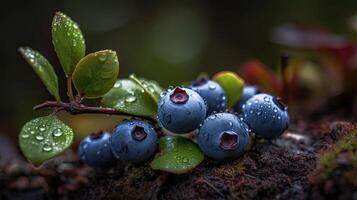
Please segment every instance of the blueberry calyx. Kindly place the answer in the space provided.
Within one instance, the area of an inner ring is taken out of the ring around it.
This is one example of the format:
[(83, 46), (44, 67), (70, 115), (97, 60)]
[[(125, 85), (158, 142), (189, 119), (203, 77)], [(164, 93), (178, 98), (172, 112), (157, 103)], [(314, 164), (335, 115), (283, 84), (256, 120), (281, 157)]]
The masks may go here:
[(273, 97), (273, 99), (272, 99), (275, 105), (277, 105), (280, 110), (285, 111), (287, 108), (287, 106), (282, 102), (281, 98), (277, 97)]
[(189, 98), (189, 97), (185, 90), (182, 89), (178, 87), (177, 86), (174, 90), (174, 92), (170, 95), (170, 99), (173, 103), (178, 104), (182, 104), (187, 102)]
[(226, 131), (221, 135), (220, 142), (220, 147), (225, 150), (232, 150), (232, 151), (237, 149), (238, 147), (238, 136), (235, 132), (231, 131)]
[(90, 138), (93, 140), (98, 140), (98, 139), (102, 138), (103, 134), (104, 134), (103, 131), (99, 131), (99, 132), (92, 133), (90, 134)]
[(144, 129), (144, 128), (139, 126), (135, 126), (133, 129), (131, 134), (133, 138), (134, 139), (138, 141), (141, 141), (146, 138), (147, 134)]
[(205, 78), (200, 78), (202, 79), (195, 80), (192, 85), (192, 86), (196, 86), (197, 88), (197, 86), (201, 86), (207, 83), (208, 80)]

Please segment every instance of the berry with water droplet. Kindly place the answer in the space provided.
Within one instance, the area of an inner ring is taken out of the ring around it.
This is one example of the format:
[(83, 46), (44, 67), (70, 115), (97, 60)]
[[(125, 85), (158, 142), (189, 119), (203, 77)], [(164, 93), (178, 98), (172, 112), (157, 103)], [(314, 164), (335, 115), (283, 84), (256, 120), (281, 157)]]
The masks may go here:
[(212, 112), (217, 111), (215, 112), (223, 111), (226, 107), (226, 96), (224, 91), (222, 87), (217, 83), (211, 80), (204, 79), (200, 79), (195, 81), (194, 81), (190, 88), (198, 93), (205, 101), (207, 105), (207, 115), (210, 115)]
[(197, 139), (199, 147), (203, 152), (207, 156), (219, 161), (223, 161), (235, 159), (242, 155), (244, 151), (248, 144), (249, 138), (249, 131), (248, 126), (235, 115), (230, 113), (217, 113), (213, 119), (210, 115), (205, 121), (199, 131)]
[[(279, 99), (268, 94), (261, 93), (253, 96), (246, 103), (243, 107), (242, 111), (244, 118), (244, 120), (255, 134), (262, 137), (267, 139), (271, 139), (275, 138), (279, 136), (288, 128), (289, 120), (289, 115), (286, 107)], [(252, 113), (257, 113), (256, 115)]]
[(161, 97), (158, 109), (158, 118), (162, 126), (170, 131), (181, 134), (182, 133), (186, 133), (194, 130), (198, 128), (200, 124), (204, 121), (206, 115), (207, 109), (203, 99), (198, 93), (188, 88), (183, 88), (177, 87), (173, 90), (165, 92), (167, 93), (162, 97)]
[(100, 132), (98, 133), (94, 133), (88, 136), (82, 140), (79, 146), (79, 158), (80, 156), (82, 162), (92, 167), (99, 168), (107, 168), (111, 167), (116, 163), (116, 159), (111, 151), (111, 149), (109, 145), (110, 134), (105, 132)]
[(138, 163), (143, 162), (149, 159), (155, 152), (157, 148), (157, 134), (152, 125), (147, 122), (133, 119), (125, 121), (120, 124), (113, 130), (113, 134), (110, 140), (110, 146), (114, 155), (120, 160), (132, 163)]

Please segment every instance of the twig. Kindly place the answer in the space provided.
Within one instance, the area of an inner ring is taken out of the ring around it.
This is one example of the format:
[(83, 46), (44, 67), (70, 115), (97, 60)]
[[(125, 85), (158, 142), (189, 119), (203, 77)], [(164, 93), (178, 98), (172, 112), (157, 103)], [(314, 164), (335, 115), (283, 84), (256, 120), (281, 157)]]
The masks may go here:
[(203, 177), (198, 178), (195, 182), (198, 183), (204, 183), (208, 185), (210, 187), (216, 192), (223, 198), (226, 198), (226, 196), (217, 188), (212, 184), (205, 178)]
[(130, 117), (139, 117), (147, 120), (153, 123), (157, 123), (156, 119), (152, 117), (148, 117), (138, 116), (126, 113), (113, 109), (114, 108), (96, 107), (86, 106), (77, 102), (72, 101), (74, 102), (69, 103), (53, 101), (47, 101), (43, 103), (38, 105), (33, 108), (35, 110), (39, 110), (45, 108), (56, 108), (59, 110), (64, 110), (73, 115), (84, 114), (94, 114), (96, 113), (101, 114), (116, 115), (120, 115)]

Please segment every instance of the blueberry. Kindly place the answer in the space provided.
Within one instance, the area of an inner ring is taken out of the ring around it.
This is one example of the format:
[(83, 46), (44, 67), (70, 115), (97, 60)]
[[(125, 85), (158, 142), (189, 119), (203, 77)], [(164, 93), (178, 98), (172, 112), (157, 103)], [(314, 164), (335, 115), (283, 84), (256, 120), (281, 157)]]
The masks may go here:
[(224, 91), (222, 87), (217, 83), (213, 81), (209, 80), (203, 78), (203, 79), (196, 80), (196, 81), (189, 87), (198, 93), (205, 101), (207, 105), (207, 115), (208, 115), (215, 111), (217, 112), (222, 111), (224, 111), (226, 107), (226, 96)]
[(244, 120), (255, 134), (262, 137), (267, 139), (271, 139), (275, 138), (279, 136), (288, 128), (289, 122), (289, 117), (287, 107), (277, 98), (267, 94), (262, 93), (252, 96), (242, 107), (242, 112)]
[(242, 155), (249, 142), (249, 129), (247, 125), (236, 116), (230, 113), (218, 113), (209, 116), (204, 122), (198, 133), (198, 145), (205, 155), (219, 161), (223, 161), (230, 160), (237, 158)]
[(243, 89), (242, 95), (238, 102), (233, 106), (233, 110), (238, 113), (241, 113), (242, 111), (242, 107), (248, 99), (261, 92), (259, 90), (256, 86), (246, 85)]
[(161, 125), (168, 130), (177, 133), (186, 133), (194, 130), (198, 128), (200, 124), (204, 121), (206, 114), (207, 109), (203, 99), (198, 93), (190, 89), (177, 87), (176, 88), (163, 94), (159, 104), (158, 111), (158, 118)]
[(110, 136), (110, 134), (105, 132), (105, 133), (101, 132), (100, 133), (90, 134), (92, 135), (88, 136), (82, 140), (79, 146), (79, 153), (81, 161), (86, 164), (92, 167), (99, 168), (108, 168), (112, 166), (116, 163), (116, 159), (111, 151), (109, 142)]
[(113, 131), (112, 136), (110, 140), (110, 145), (113, 153), (117, 159), (128, 162), (133, 163), (138, 163), (146, 161), (154, 154), (157, 148), (157, 134), (152, 125), (147, 122), (139, 120), (134, 119), (125, 121), (118, 125)]

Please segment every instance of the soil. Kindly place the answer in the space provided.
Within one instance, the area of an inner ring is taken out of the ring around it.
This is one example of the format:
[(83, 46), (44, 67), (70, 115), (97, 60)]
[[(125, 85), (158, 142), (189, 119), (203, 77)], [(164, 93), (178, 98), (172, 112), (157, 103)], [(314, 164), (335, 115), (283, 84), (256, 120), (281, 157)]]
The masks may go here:
[[(303, 120), (295, 120), (286, 133), (277, 139), (271, 141), (257, 140), (250, 150), (240, 159), (232, 162), (220, 163), (207, 159), (198, 167), (189, 173), (182, 175), (175, 175), (162, 172), (154, 171), (147, 165), (142, 164), (137, 166), (120, 163), (114, 168), (106, 171), (96, 171), (80, 163), (75, 153), (69, 152), (37, 169), (24, 160), (11, 142), (4, 138), (0, 138), (0, 199), (7, 199), (111, 199), (267, 199), (357, 199), (357, 181), (352, 178), (357, 176), (356, 154), (357, 142), (356, 125), (350, 122), (327, 117), (323, 120), (310, 122)], [(333, 159), (326, 165), (322, 159), (331, 155)], [(345, 150), (343, 148), (351, 144), (353, 149)], [(334, 166), (327, 170), (327, 166)]]

